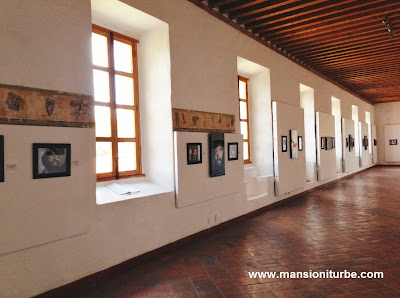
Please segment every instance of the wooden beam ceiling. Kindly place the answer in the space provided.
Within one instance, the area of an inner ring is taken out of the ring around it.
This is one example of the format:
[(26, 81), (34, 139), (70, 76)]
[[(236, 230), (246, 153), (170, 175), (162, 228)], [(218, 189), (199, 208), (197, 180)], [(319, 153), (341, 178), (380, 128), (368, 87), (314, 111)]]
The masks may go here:
[[(376, 103), (400, 100), (400, 1), (395, 0), (244, 0), (188, 0), (242, 32), (289, 59), (341, 87), (365, 101), (372, 103)], [(385, 18), (389, 21), (389, 25), (383, 22)], [(388, 25), (392, 32), (390, 37)]]

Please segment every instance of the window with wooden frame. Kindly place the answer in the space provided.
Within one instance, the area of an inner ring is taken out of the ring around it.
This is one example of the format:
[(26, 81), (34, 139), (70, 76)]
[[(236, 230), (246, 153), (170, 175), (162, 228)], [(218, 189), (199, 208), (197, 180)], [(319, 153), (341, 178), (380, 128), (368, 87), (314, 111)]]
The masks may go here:
[(249, 121), (248, 89), (248, 79), (242, 76), (238, 76), (239, 103), (239, 107), (240, 129), (241, 133), (243, 136), (243, 155), (244, 163), (251, 163), (250, 156), (250, 136)]
[(95, 111), (96, 139), (96, 171), (98, 180), (108, 180), (131, 177), (142, 174), (141, 169), (140, 125), (139, 108), (137, 45), (139, 41), (98, 26), (93, 24), (92, 37), (93, 71)]

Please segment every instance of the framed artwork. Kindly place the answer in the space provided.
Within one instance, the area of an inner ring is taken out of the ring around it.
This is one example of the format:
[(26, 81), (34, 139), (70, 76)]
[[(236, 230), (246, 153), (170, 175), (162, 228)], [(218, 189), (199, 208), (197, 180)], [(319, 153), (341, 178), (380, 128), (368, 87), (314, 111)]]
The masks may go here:
[(368, 148), (368, 140), (367, 136), (364, 136), (363, 140), (363, 144), (364, 150), (367, 150)]
[(282, 152), (287, 152), (287, 136), (283, 136), (281, 137), (282, 145)]
[(326, 145), (325, 149), (328, 150), (332, 150), (333, 148), (333, 138), (331, 137), (325, 137), (326, 143)]
[(375, 147), (376, 145), (377, 147), (377, 140), (375, 138), (373, 142)]
[(4, 174), (4, 136), (2, 135), (0, 135), (0, 182), (4, 182), (5, 175)]
[(390, 139), (389, 141), (389, 145), (397, 145), (397, 139)]
[(60, 144), (38, 143), (34, 143), (32, 153), (33, 151), (33, 179), (60, 177), (71, 176), (71, 144)]
[(321, 137), (321, 149), (325, 149), (326, 147), (326, 142), (325, 137)]
[(228, 143), (228, 161), (234, 160), (238, 160), (238, 144), (237, 142), (235, 143)]
[(209, 160), (210, 166), (209, 171), (210, 177), (213, 177), (225, 175), (225, 156), (224, 137), (224, 133), (213, 133), (209, 135), (209, 156), (210, 162)]
[(202, 144), (200, 143), (187, 143), (187, 163), (188, 165), (195, 164), (201, 164), (202, 162)]
[(351, 152), (353, 147), (354, 147), (354, 140), (351, 134), (349, 136), (349, 152)]
[(302, 136), (298, 136), (298, 149), (299, 151), (303, 151), (303, 138)]
[(290, 130), (290, 158), (293, 159), (297, 159), (298, 157), (298, 139), (297, 130)]

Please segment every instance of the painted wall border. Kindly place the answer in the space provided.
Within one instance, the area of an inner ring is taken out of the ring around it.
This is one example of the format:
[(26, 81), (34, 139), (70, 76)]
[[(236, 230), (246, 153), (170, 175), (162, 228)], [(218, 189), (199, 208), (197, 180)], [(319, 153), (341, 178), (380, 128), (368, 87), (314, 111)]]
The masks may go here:
[(59, 91), (11, 85), (0, 84), (0, 124), (13, 125), (44, 126), (66, 127), (85, 128), (92, 128), (95, 126), (94, 115), (94, 103), (93, 96), (82, 94)]

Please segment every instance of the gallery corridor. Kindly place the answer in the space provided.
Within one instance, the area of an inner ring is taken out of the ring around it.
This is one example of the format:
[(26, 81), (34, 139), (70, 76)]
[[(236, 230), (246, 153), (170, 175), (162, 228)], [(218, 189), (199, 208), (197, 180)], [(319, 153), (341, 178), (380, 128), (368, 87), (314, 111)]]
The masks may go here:
[[(400, 297), (400, 167), (376, 167), (326, 186), (296, 199), (278, 208), (270, 210), (246, 220), (234, 223), (215, 232), (195, 240), (175, 250), (161, 255), (157, 258), (140, 264), (111, 278), (98, 280), (82, 288), (75, 288), (67, 293), (62, 294), (70, 297), (319, 297)], [(311, 271), (331, 271), (384, 272), (384, 279), (307, 279), (249, 278), (248, 271), (295, 272)], [(56, 292), (50, 293), (60, 296), (60, 292)]]

